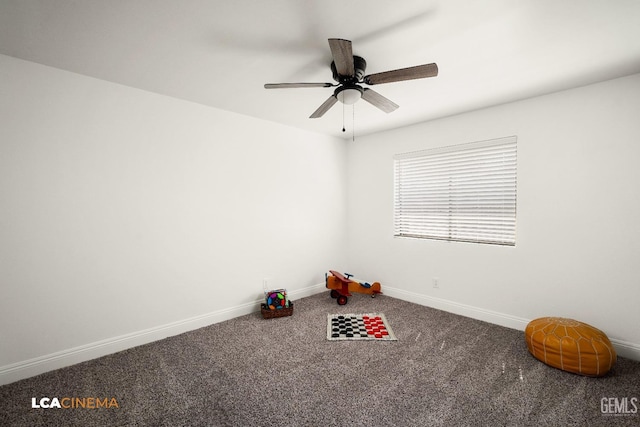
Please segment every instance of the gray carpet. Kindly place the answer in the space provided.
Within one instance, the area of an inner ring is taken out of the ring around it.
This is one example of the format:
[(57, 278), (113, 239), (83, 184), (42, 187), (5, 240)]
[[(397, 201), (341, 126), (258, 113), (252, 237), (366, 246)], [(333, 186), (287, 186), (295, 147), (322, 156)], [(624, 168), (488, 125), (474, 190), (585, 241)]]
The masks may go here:
[[(601, 398), (640, 398), (640, 363), (619, 357), (614, 369), (604, 378), (586, 378), (545, 366), (527, 353), (523, 333), (384, 296), (354, 295), (346, 306), (338, 306), (327, 292), (295, 301), (294, 316), (264, 320), (258, 312), (146, 345), (0, 387), (0, 426), (439, 426), (574, 426), (640, 425), (640, 413), (619, 416), (602, 414)], [(326, 337), (327, 313), (384, 312), (399, 341), (328, 341)], [(120, 408), (80, 409), (31, 409), (31, 397), (115, 397)]]

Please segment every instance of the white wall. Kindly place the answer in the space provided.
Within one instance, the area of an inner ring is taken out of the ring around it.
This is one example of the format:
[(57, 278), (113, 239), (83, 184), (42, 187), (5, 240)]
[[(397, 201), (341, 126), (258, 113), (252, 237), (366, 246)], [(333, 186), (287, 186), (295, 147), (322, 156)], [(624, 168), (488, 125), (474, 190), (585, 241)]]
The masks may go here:
[[(379, 280), (389, 295), (521, 329), (532, 319), (549, 315), (576, 318), (600, 328), (613, 340), (620, 354), (640, 359), (640, 201), (640, 74), (629, 77), (447, 118), (389, 132), (358, 138), (348, 149), (349, 175), (348, 203), (349, 271), (369, 280)], [(518, 136), (517, 244), (511, 247), (393, 238), (393, 154), (501, 137)], [(433, 289), (433, 277), (439, 278), (440, 289)]]
[(347, 212), (339, 200), (346, 201), (345, 144), (341, 141), (11, 58), (0, 55), (0, 384), (257, 309), (265, 278), (299, 296), (316, 285), (324, 285), (324, 272), (329, 268), (344, 268)]

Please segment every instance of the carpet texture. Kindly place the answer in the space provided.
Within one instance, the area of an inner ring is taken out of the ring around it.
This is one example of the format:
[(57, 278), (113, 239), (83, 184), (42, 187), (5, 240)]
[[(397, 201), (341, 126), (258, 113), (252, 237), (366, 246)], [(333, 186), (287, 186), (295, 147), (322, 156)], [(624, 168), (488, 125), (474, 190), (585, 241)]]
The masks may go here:
[[(381, 295), (374, 299), (364, 295), (351, 297), (347, 306), (338, 307), (326, 292), (296, 301), (296, 312), (290, 317), (264, 320), (259, 312), (0, 387), (0, 426), (382, 426), (640, 426), (639, 413), (620, 414), (621, 403), (640, 398), (640, 363), (620, 357), (612, 370), (602, 378), (588, 378), (549, 367), (529, 355), (522, 332), (443, 312)], [(384, 312), (399, 340), (394, 342), (352, 341), (333, 342), (326, 339), (327, 313), (351, 313)], [(47, 409), (31, 407), (32, 397), (116, 397), (119, 408), (81, 409)]]

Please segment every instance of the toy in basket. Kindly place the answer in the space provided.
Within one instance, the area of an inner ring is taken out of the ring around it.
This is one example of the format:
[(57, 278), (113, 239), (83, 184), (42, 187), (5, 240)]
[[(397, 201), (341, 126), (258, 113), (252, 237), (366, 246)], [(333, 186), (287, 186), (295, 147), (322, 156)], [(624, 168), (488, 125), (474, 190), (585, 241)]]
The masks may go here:
[(267, 319), (272, 318), (290, 316), (293, 314), (293, 302), (288, 299), (286, 289), (279, 289), (277, 290), (265, 291), (265, 303), (261, 303), (261, 311), (263, 318)]

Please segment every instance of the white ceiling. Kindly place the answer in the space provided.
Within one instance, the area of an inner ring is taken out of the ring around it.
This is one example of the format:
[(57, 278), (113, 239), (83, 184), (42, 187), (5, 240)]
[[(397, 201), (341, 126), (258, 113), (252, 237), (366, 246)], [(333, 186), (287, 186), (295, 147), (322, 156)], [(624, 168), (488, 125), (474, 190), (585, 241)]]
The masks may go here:
[[(351, 138), (354, 110), (339, 103), (320, 119), (307, 118), (332, 93), (333, 88), (316, 88), (264, 90), (264, 82), (331, 82), (329, 38), (351, 39), (354, 53), (365, 58), (368, 64), (366, 74), (434, 62), (439, 65), (439, 77), (374, 86), (375, 90), (401, 106), (388, 115), (362, 100), (355, 105), (355, 132), (356, 136), (640, 72), (640, 0), (366, 0), (0, 0), (0, 53), (121, 84), (325, 134)], [(348, 132), (342, 133), (343, 115)]]

